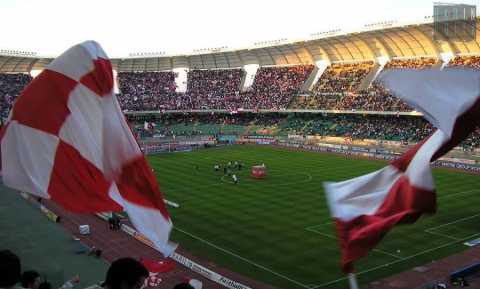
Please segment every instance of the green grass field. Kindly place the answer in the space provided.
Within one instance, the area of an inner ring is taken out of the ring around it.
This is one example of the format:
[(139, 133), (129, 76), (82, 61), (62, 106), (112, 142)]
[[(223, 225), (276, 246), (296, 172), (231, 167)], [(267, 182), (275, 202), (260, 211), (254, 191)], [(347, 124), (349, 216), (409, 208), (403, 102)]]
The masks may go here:
[[(189, 152), (155, 155), (148, 158), (155, 169), (161, 188), (167, 199), (179, 203), (181, 208), (169, 208), (175, 227), (172, 238), (193, 253), (232, 270), (261, 281), (282, 288), (348, 288), (347, 282), (339, 268), (339, 250), (321, 182), (343, 180), (364, 174), (382, 167), (386, 164), (378, 161), (348, 159), (342, 156), (305, 152), (294, 152), (279, 148), (252, 146), (234, 146)], [(479, 176), (438, 169), (434, 172), (438, 193), (438, 211), (436, 215), (423, 217), (414, 225), (396, 227), (371, 254), (356, 264), (359, 281), (363, 284), (452, 254), (467, 249), (463, 242), (480, 236), (480, 185)], [(216, 173), (213, 169), (214, 164), (237, 160), (245, 163), (245, 168), (239, 173), (240, 183), (236, 186), (221, 172)], [(268, 177), (263, 180), (255, 180), (249, 177), (250, 166), (264, 162), (268, 168)]]

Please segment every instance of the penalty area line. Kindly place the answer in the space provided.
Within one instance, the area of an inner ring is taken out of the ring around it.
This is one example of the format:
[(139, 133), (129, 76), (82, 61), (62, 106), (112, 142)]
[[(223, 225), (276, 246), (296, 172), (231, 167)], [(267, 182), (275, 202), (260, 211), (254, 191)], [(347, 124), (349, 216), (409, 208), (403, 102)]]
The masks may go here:
[[(422, 251), (404, 258), (391, 262), (358, 272), (356, 275), (361, 275), (392, 265), (408, 260), (427, 253), (433, 252), (440, 249), (444, 248), (457, 243), (461, 243), (461, 242), (472, 238), (476, 236), (480, 235), (480, 233), (476, 233), (476, 234), (471, 235), (461, 239), (452, 241), (436, 247)], [(309, 288), (311, 289), (315, 289), (324, 287), (337, 283), (341, 281), (347, 280), (347, 277), (343, 277), (311, 287)]]
[(185, 231), (176, 227), (174, 227), (174, 229), (186, 235), (190, 236), (190, 237), (208, 245), (225, 253), (241, 260), (254, 266), (270, 273), (297, 285), (307, 289), (312, 288), (309, 286), (284, 275), (276, 272), (264, 266), (254, 262), (226, 249), (225, 249), (214, 244), (206, 240)]

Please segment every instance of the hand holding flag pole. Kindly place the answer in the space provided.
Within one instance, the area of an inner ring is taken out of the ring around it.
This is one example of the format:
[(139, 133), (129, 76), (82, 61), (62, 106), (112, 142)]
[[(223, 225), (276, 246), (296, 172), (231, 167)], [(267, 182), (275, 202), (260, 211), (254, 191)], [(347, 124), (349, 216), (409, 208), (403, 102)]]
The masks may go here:
[(350, 289), (359, 289), (358, 284), (356, 279), (356, 275), (353, 273), (349, 273), (348, 276), (350, 287)]

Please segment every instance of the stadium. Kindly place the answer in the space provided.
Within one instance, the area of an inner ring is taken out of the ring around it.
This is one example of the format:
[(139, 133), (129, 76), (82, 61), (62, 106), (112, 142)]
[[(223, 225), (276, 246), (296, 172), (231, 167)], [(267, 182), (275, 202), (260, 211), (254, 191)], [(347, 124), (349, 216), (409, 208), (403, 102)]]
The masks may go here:
[[(330, 31), (312, 35), (309, 39), (268, 41), (237, 49), (224, 47), (198, 50), (188, 54), (155, 55), (146, 53), (110, 58), (114, 98), (149, 166), (148, 173), (136, 167), (135, 174), (151, 174), (159, 185), (172, 225), (169, 240), (180, 245), (168, 258), (145, 233), (126, 205), (80, 206), (89, 199), (80, 196), (72, 203), (50, 191), (43, 195), (23, 184), (8, 181), (8, 166), (28, 171), (24, 164), (37, 165), (19, 158), (8, 158), (9, 152), (17, 147), (12, 129), (14, 122), (34, 123), (35, 109), (45, 110), (38, 120), (55, 119), (60, 115), (52, 108), (58, 104), (43, 99), (25, 104), (32, 95), (50, 95), (35, 92), (58, 79), (43, 72), (49, 70), (59, 73), (59, 67), (66, 61), (19, 50), (0, 49), (0, 112), (2, 119), (2, 178), (0, 212), (0, 250), (10, 249), (21, 258), (22, 270), (33, 269), (54, 286), (60, 286), (72, 276), (80, 274), (80, 288), (103, 282), (108, 268), (117, 259), (126, 257), (153, 262), (159, 269), (148, 276), (143, 288), (168, 289), (184, 281), (185, 288), (320, 289), (348, 288), (349, 277), (341, 271), (342, 249), (337, 220), (333, 218), (324, 182), (339, 182), (369, 174), (392, 164), (429, 139), (441, 126), (432, 124), (429, 111), (417, 109), (414, 102), (403, 100), (382, 81), (382, 74), (392, 71), (453, 73), (466, 70), (473, 75), (480, 69), (479, 17), (474, 16), (468, 21), (448, 23), (455, 36), (440, 30), (434, 16), (410, 23), (389, 21), (366, 25), (353, 31)], [(406, 288), (410, 289), (480, 287), (480, 215), (479, 208), (480, 138), (479, 115), (467, 120), (472, 127), (458, 144), (432, 163), (435, 199), (433, 211), (423, 210), (424, 214), (384, 232), (366, 256), (355, 259), (355, 275), (361, 288), (380, 289)], [(58, 134), (78, 144), (90, 136), (75, 130), (68, 134), (65, 127), (56, 129)], [(88, 187), (89, 181), (57, 173), (58, 183)], [(32, 143), (21, 153), (33, 159), (42, 155), (41, 144)], [(95, 70), (94, 80), (78, 77), (78, 82), (90, 88), (91, 82), (103, 83), (103, 77)], [(114, 150), (119, 140), (107, 137), (101, 140)], [(472, 5), (442, 4), (457, 9), (476, 9)], [(468, 38), (459, 28), (462, 24), (469, 32)], [(67, 52), (64, 57), (81, 57)], [(123, 155), (123, 150), (109, 156)], [(21, 164), (12, 165), (6, 158)], [(114, 133), (103, 129), (106, 136)]]

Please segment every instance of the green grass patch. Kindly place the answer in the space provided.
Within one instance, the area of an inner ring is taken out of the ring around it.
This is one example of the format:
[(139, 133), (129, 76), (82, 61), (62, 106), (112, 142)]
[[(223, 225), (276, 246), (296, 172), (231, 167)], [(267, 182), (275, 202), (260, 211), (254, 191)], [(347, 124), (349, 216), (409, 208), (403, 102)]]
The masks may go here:
[[(344, 288), (348, 286), (346, 280), (335, 281), (344, 277), (339, 268), (339, 250), (322, 186), (323, 181), (339, 181), (358, 176), (383, 167), (385, 163), (378, 161), (350, 159), (342, 156), (307, 152), (294, 152), (280, 148), (253, 146), (234, 146), (182, 153), (162, 154), (149, 157), (149, 161), (155, 169), (161, 188), (167, 199), (180, 204), (180, 208), (170, 210), (175, 228), (172, 238), (193, 253), (215, 263), (253, 278), (283, 288), (303, 288), (307, 286), (321, 288)], [(370, 255), (356, 264), (360, 280), (363, 284), (466, 249), (462, 242), (466, 239), (480, 236), (479, 222), (480, 188), (478, 176), (440, 169), (436, 169), (434, 173), (438, 194), (438, 211), (436, 215), (423, 217), (414, 225), (396, 227)], [(242, 171), (235, 171), (241, 182), (235, 186), (222, 172), (215, 172), (213, 168), (215, 164), (225, 165), (229, 161), (240, 161), (246, 165)], [(250, 166), (266, 163), (269, 175), (263, 181), (250, 178)]]

